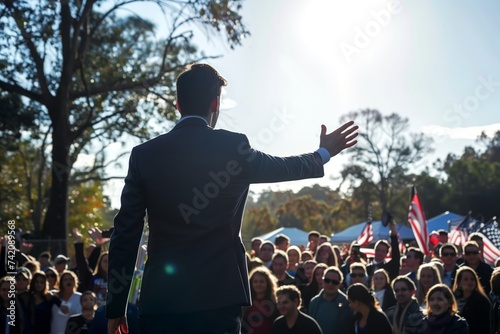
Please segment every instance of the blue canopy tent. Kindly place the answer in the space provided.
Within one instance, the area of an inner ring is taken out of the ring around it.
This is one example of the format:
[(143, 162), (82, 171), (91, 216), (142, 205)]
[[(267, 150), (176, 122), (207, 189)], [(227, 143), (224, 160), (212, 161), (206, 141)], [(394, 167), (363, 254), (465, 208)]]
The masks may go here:
[(308, 232), (306, 232), (297, 228), (286, 227), (282, 227), (275, 230), (262, 235), (257, 237), (259, 238), (270, 241), (274, 243), (275, 238), (278, 234), (282, 234), (287, 236), (290, 240), (290, 244), (298, 246), (302, 245), (307, 246), (308, 242)]
[[(335, 234), (331, 237), (331, 243), (349, 243), (357, 239), (361, 233), (367, 222), (364, 222), (359, 224), (352, 226), (342, 231)], [(374, 243), (380, 239), (389, 239), (389, 226), (384, 227), (380, 221), (373, 221), (372, 224), (373, 233), (374, 237), (373, 242)], [(414, 234), (410, 227), (401, 224), (397, 224), (396, 227), (401, 238), (401, 239), (406, 240), (414, 239)]]
[(427, 225), (429, 233), (433, 231), (438, 231), (439, 229), (443, 229), (449, 232), (449, 228), (448, 221), (451, 221), (453, 225), (454, 222), (463, 220), (465, 217), (461, 215), (451, 212), (447, 211), (437, 216), (427, 220)]

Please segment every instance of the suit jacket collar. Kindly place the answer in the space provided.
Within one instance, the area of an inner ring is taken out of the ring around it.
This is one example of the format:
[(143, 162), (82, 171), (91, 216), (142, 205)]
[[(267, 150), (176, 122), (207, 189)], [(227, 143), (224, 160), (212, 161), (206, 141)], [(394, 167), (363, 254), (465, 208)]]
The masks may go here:
[(211, 128), (208, 124), (206, 120), (198, 117), (191, 117), (184, 119), (176, 124), (172, 131), (188, 126), (201, 126)]

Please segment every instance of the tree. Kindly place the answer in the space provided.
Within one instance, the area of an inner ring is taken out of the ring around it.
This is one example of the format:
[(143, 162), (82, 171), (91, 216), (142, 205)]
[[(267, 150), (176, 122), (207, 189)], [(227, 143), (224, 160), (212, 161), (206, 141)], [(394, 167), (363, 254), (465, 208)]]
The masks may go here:
[[(49, 202), (41, 231), (43, 237), (62, 240), (66, 238), (68, 191), (74, 164), (80, 153), (89, 153), (92, 143), (100, 147), (97, 151), (103, 150), (109, 143), (124, 139), (125, 133), (145, 139), (155, 134), (152, 119), (175, 120), (173, 85), (176, 71), (186, 63), (207, 58), (192, 45), (194, 23), (207, 33), (224, 34), (230, 47), (237, 46), (248, 33), (245, 28), (238, 13), (241, 8), (240, 0), (203, 0), (193, 1), (157, 0), (153, 1), (171, 29), (164, 38), (157, 38), (155, 25), (137, 13), (127, 16), (122, 13), (133, 11), (126, 6), (141, 0), (104, 1), (94, 0), (71, 1), (33, 0), (5, 0), (0, 3), (0, 30), (2, 34), (0, 41), (0, 90), (24, 97), (22, 102), (41, 112), (37, 115), (41, 131), (50, 133), (48, 144), (51, 148), (49, 163), (51, 167), (50, 172)], [(166, 126), (162, 126), (155, 131), (164, 131)], [(58, 249), (57, 252), (65, 253), (67, 249)]]
[[(373, 194), (371, 200), (376, 199), (380, 204), (381, 210), (393, 210), (397, 202), (396, 198), (401, 198), (402, 194), (407, 193), (412, 180), (407, 176), (409, 171), (418, 167), (418, 163), (429, 153), (433, 151), (431, 147), (432, 139), (421, 133), (417, 134), (409, 132), (409, 120), (395, 113), (385, 116), (377, 110), (371, 109), (367, 109), (348, 113), (341, 118), (341, 122), (353, 119), (360, 127), (358, 144), (349, 151), (351, 162), (344, 167), (342, 173), (343, 182), (350, 181), (354, 186), (362, 184), (370, 189)], [(363, 207), (368, 208), (369, 201)]]
[(500, 163), (498, 153), (500, 150), (500, 132), (497, 132), (492, 138), (488, 138), (484, 133), (478, 138), (478, 143), (484, 145), (484, 151), (470, 147), (466, 147), (460, 157), (450, 153), (442, 164), (442, 170), (447, 174), (446, 183), (449, 189), (449, 198), (448, 200), (451, 210), (464, 213), (472, 211), (473, 215), (481, 215), (486, 219), (499, 215), (500, 181)]
[(274, 230), (277, 226), (277, 221), (276, 217), (272, 214), (268, 206), (265, 205), (260, 207), (251, 207), (246, 209), (244, 215), (242, 225), (242, 238), (245, 240), (249, 240), (254, 237)]

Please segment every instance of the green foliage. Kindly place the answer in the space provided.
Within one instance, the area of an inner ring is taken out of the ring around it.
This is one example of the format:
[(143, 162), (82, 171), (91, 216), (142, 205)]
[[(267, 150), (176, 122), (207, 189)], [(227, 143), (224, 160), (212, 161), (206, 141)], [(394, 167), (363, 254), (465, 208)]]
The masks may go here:
[[(12, 120), (11, 114), (19, 114), (19, 109), (37, 110), (33, 115), (37, 130), (26, 134), (38, 145), (44, 140), (44, 148), (50, 148), (50, 185), (45, 185), (49, 197), (48, 206), (44, 212), (45, 220), (41, 230), (45, 238), (62, 239), (66, 236), (67, 199), (70, 195), (69, 188), (75, 180), (79, 182), (88, 178), (81, 171), (75, 173), (73, 165), (81, 153), (99, 153), (98, 162), (88, 172), (90, 178), (104, 180), (101, 170), (107, 166), (103, 152), (109, 144), (127, 139), (129, 135), (143, 139), (148, 139), (169, 128), (176, 117), (174, 102), (174, 82), (179, 69), (187, 63), (208, 58), (192, 44), (194, 27), (201, 28), (205, 33), (223, 36), (231, 47), (238, 45), (248, 34), (238, 13), (241, 9), (241, 0), (210, 1), (204, 0), (181, 2), (173, 0), (137, 1), (97, 1), (8, 0), (0, 2), (0, 90), (22, 98), (9, 101), (18, 103), (22, 101), (23, 107), (14, 104), (7, 120)], [(165, 20), (168, 28), (160, 34), (155, 25), (140, 11), (133, 10), (132, 3), (152, 4)]]
[(484, 151), (476, 150), (471, 147), (466, 147), (461, 157), (449, 154), (443, 164), (442, 168), (447, 176), (446, 183), (449, 190), (449, 196), (448, 201), (452, 209), (458, 212), (466, 213), (471, 210), (474, 215), (481, 215), (486, 219), (496, 216), (500, 214), (498, 202), (500, 197), (500, 161), (498, 160), (500, 149), (500, 130), (488, 142), (488, 137), (483, 134), (477, 141), (485, 146)]

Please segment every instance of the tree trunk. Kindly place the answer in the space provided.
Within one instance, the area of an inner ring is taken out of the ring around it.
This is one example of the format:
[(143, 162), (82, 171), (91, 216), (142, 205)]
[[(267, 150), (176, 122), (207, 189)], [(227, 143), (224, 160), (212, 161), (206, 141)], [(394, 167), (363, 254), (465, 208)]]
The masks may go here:
[[(60, 254), (67, 254), (67, 232), (68, 210), (68, 203), (67, 203), (69, 187), (69, 180), (72, 164), (70, 157), (70, 136), (69, 125), (66, 118), (62, 117), (57, 122), (53, 122), (52, 143), (51, 182), (51, 186), (49, 198), (49, 203), (42, 230), (42, 236), (50, 240), (49, 245), (51, 253), (55, 255)], [(66, 115), (65, 111), (59, 110), (54, 114), (59, 115)]]

